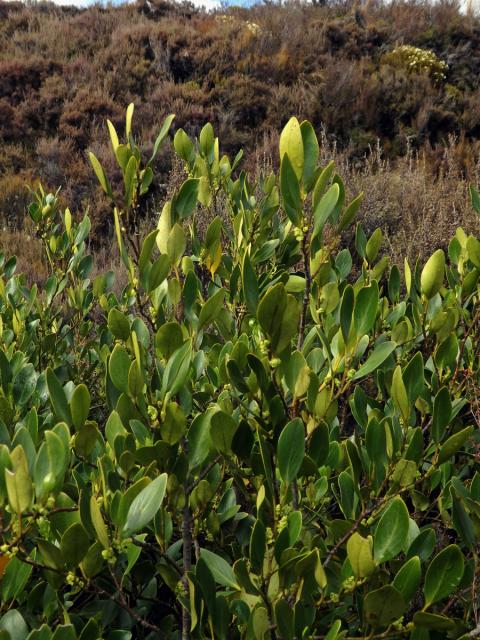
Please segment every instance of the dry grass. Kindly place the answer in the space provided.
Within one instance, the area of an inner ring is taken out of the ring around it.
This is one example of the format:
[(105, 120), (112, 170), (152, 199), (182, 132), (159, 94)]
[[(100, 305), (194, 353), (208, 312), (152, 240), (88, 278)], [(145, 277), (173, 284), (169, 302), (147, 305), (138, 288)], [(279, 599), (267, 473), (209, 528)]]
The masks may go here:
[[(350, 199), (362, 191), (366, 194), (358, 218), (368, 236), (378, 227), (382, 228), (385, 237), (384, 250), (396, 264), (402, 265), (405, 256), (413, 265), (418, 257), (423, 260), (439, 247), (446, 248), (457, 227), (461, 226), (466, 232), (480, 235), (480, 217), (473, 211), (468, 194), (468, 183), (480, 184), (480, 156), (472, 158), (468, 179), (459, 160), (462, 145), (452, 138), (435, 165), (427, 161), (426, 152), (415, 153), (409, 147), (405, 156), (394, 161), (386, 160), (379, 143), (362, 159), (352, 159), (347, 151), (338, 150), (322, 131), (321, 137), (321, 163), (325, 165), (331, 160), (335, 160), (337, 172), (343, 177)], [(4, 228), (0, 235), (0, 250), (7, 254), (19, 256), (18, 271), (25, 273), (29, 282), (38, 282), (45, 278), (47, 271), (39, 241), (34, 237), (28, 219), (26, 219), (25, 230), (21, 231)], [(125, 283), (114, 237), (112, 231), (103, 238), (93, 235), (90, 250), (95, 255), (95, 269), (92, 276), (111, 270), (116, 274), (116, 293), (120, 292)], [(181, 163), (175, 160), (167, 183), (163, 185), (164, 197), (151, 201), (135, 232), (142, 238), (155, 226), (164, 201), (171, 196), (185, 178)], [(255, 154), (246, 157), (244, 164), (248, 171), (261, 175), (277, 168), (278, 132), (270, 132), (265, 135)], [(200, 228), (204, 230), (210, 221), (200, 215), (197, 219)], [(219, 201), (218, 208), (213, 214), (227, 218)], [(351, 242), (351, 234), (345, 237), (345, 242)]]

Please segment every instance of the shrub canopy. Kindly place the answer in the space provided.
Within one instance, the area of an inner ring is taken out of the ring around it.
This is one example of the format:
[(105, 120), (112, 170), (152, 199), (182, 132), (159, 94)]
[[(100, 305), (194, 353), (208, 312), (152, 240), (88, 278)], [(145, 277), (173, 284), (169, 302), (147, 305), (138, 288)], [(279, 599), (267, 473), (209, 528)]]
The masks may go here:
[[(164, 207), (156, 227), (142, 239), (134, 232), (138, 207), (153, 181), (152, 161), (171, 127), (171, 116), (164, 123), (148, 161), (135, 142), (130, 105), (123, 140), (109, 122), (112, 149), (123, 176), (123, 193), (113, 192), (104, 169), (93, 153), (89, 156), (102, 189), (111, 198), (119, 253), (127, 283), (120, 291), (111, 272), (93, 276), (93, 261), (87, 252), (89, 217), (76, 222), (55, 196), (40, 189), (28, 211), (44, 244), (50, 275), (42, 287), (28, 287), (22, 275), (15, 275), (15, 257), (0, 260), (0, 560), (1, 638), (11, 640), (169, 638), (269, 639), (320, 638), (466, 638), (477, 623), (480, 519), (479, 424), (480, 241), (459, 228), (445, 255), (440, 249), (424, 265), (404, 263), (401, 270), (381, 257), (382, 233), (378, 230), (368, 238), (358, 224), (351, 249), (340, 247), (341, 232), (353, 224), (363, 196), (346, 203), (344, 186), (333, 165), (318, 167), (319, 146), (311, 124), (291, 118), (280, 136), (280, 171), (254, 179), (239, 169), (241, 153), (233, 161), (221, 155), (212, 125), (206, 124), (195, 142), (180, 128), (174, 138), (175, 151), (185, 166), (186, 179)], [(472, 187), (473, 206), (480, 212), (480, 196)]]

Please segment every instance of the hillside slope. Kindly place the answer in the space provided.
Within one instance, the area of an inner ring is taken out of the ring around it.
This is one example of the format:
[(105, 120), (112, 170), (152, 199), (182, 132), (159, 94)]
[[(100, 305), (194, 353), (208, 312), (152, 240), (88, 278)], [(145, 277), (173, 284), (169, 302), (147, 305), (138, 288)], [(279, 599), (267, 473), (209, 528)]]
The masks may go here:
[[(105, 219), (105, 205), (92, 180), (84, 155), (91, 147), (112, 173), (116, 172), (107, 152), (108, 142), (103, 123), (107, 117), (120, 126), (125, 106), (132, 101), (136, 103), (136, 123), (146, 146), (154, 139), (157, 124), (167, 113), (176, 113), (174, 128), (183, 127), (194, 135), (207, 120), (212, 122), (227, 153), (246, 145), (257, 148), (257, 161), (267, 162), (277, 142), (276, 133), (292, 114), (309, 119), (318, 131), (323, 127), (331, 144), (346, 151), (348, 159), (356, 164), (379, 138), (385, 157), (396, 158), (414, 149), (426, 149), (433, 168), (452, 134), (458, 138), (454, 155), (465, 175), (473, 174), (480, 130), (480, 21), (462, 14), (454, 2), (440, 2), (434, 6), (416, 1), (375, 4), (358, 11), (349, 3), (305, 5), (292, 3), (281, 6), (267, 4), (249, 9), (234, 8), (208, 15), (188, 4), (176, 5), (156, 0), (118, 7), (61, 8), (47, 2), (28, 7), (16, 2), (0, 2), (0, 220), (17, 225), (29, 196), (23, 185), (39, 177), (50, 189), (62, 185), (62, 193), (75, 211), (94, 198), (92, 216), (97, 222)], [(170, 168), (167, 153), (159, 158), (157, 168), (166, 176)], [(411, 45), (423, 51), (403, 51), (400, 45)], [(163, 193), (158, 186), (153, 200)]]

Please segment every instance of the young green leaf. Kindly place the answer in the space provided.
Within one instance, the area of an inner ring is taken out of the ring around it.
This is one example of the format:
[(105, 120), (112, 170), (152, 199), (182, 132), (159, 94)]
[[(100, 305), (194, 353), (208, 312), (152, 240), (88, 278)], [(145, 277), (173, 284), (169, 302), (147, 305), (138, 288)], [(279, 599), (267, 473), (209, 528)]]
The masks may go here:
[(167, 483), (167, 474), (163, 473), (144, 488), (135, 498), (131, 504), (127, 514), (126, 521), (122, 531), (123, 535), (127, 537), (143, 529), (154, 517), (161, 505), (165, 495)]
[(86, 385), (80, 384), (75, 389), (70, 402), (70, 409), (73, 423), (76, 429), (79, 430), (87, 420), (90, 409), (91, 399), (90, 393)]
[(364, 578), (370, 576), (376, 568), (373, 560), (373, 541), (371, 537), (365, 538), (361, 536), (358, 532), (354, 532), (347, 542), (347, 554), (354, 573), (357, 578)]
[(131, 360), (125, 348), (121, 345), (117, 343), (109, 359), (108, 368), (110, 377), (115, 387), (120, 391), (124, 393), (128, 393), (128, 376)]
[(402, 595), (397, 589), (390, 585), (386, 585), (368, 593), (364, 601), (364, 613), (366, 622), (375, 628), (389, 625), (402, 616), (406, 608), (406, 604)]
[(451, 594), (454, 589), (458, 586), (463, 575), (464, 567), (464, 557), (457, 545), (453, 544), (446, 547), (435, 556), (429, 566), (426, 573), (424, 586), (425, 604), (426, 608)]
[(406, 505), (400, 497), (396, 497), (389, 502), (383, 512), (375, 530), (374, 537), (374, 559), (377, 564), (383, 563), (396, 557), (404, 547), (407, 539), (409, 528), (409, 514)]
[(421, 564), (419, 556), (414, 556), (407, 561), (400, 569), (394, 578), (393, 585), (402, 595), (406, 603), (409, 603), (413, 598), (419, 586), (421, 578)]
[[(304, 146), (301, 128), (297, 119), (293, 116), (285, 126), (280, 136), (279, 146), (280, 152), (280, 159), (282, 163), (286, 154), (298, 181), (300, 181), (302, 177), (304, 166)], [(309, 167), (311, 164), (311, 158), (309, 158)]]
[(277, 450), (278, 466), (280, 474), (284, 482), (289, 483), (296, 478), (299, 471), (305, 455), (305, 429), (302, 419), (296, 418), (288, 423), (281, 432), (277, 446)]
[(225, 289), (220, 289), (203, 304), (199, 315), (198, 327), (198, 332), (204, 327), (213, 323), (218, 316), (223, 307), (226, 293)]
[(54, 412), (59, 419), (69, 424), (71, 423), (71, 417), (70, 408), (64, 390), (55, 374), (51, 368), (47, 368), (46, 373), (46, 380), (50, 398)]
[(200, 557), (206, 564), (213, 576), (216, 582), (222, 586), (236, 590), (240, 589), (233, 570), (224, 558), (206, 549), (202, 549), (200, 552)]
[(109, 311), (107, 324), (110, 331), (116, 338), (121, 339), (125, 341), (129, 338), (130, 334), (130, 324), (128, 318), (120, 311), (114, 307)]
[(446, 428), (450, 422), (452, 411), (452, 405), (449, 392), (448, 387), (442, 387), (435, 397), (433, 406), (432, 429), (432, 435), (434, 440), (437, 444), (440, 443), (445, 433)]
[(396, 347), (395, 343), (390, 341), (386, 341), (377, 346), (368, 357), (366, 361), (358, 370), (353, 377), (354, 381), (368, 375), (374, 371), (383, 364), (388, 357), (393, 353)]

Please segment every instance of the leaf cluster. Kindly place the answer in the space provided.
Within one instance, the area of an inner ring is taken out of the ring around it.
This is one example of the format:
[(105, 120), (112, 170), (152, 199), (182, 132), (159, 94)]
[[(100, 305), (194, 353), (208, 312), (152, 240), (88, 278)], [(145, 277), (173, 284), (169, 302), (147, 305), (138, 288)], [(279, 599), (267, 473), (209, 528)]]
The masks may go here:
[[(232, 161), (221, 150), (212, 125), (206, 124), (195, 141), (179, 128), (173, 143), (185, 171), (185, 180), (163, 208), (156, 228), (140, 239), (132, 230), (136, 204), (154, 180), (151, 155), (146, 159), (134, 138), (132, 104), (127, 111), (123, 142), (112, 123), (108, 123), (112, 150), (123, 176), (124, 194), (114, 195), (102, 163), (90, 153), (93, 170), (112, 205), (116, 237), (127, 283), (119, 292), (111, 272), (93, 276), (93, 262), (87, 251), (89, 215), (77, 223), (55, 195), (39, 190), (29, 211), (50, 264), (50, 275), (42, 287), (26, 287), (24, 276), (15, 274), (15, 259), (0, 258), (0, 602), (0, 639), (31, 639), (232, 638), (292, 640), (302, 638), (466, 638), (477, 623), (480, 525), (479, 420), (480, 241), (459, 228), (445, 255), (440, 249), (424, 264), (392, 266), (381, 255), (382, 232), (368, 236), (357, 223), (353, 250), (340, 247), (340, 232), (354, 223), (364, 194), (349, 201), (333, 163), (321, 167), (318, 140), (311, 124), (291, 118), (280, 135), (280, 170), (254, 179), (241, 169), (242, 153)], [(154, 152), (162, 145), (174, 116), (161, 126)], [(471, 187), (472, 205), (479, 210), (478, 192)], [(223, 217), (214, 215), (222, 202)]]

